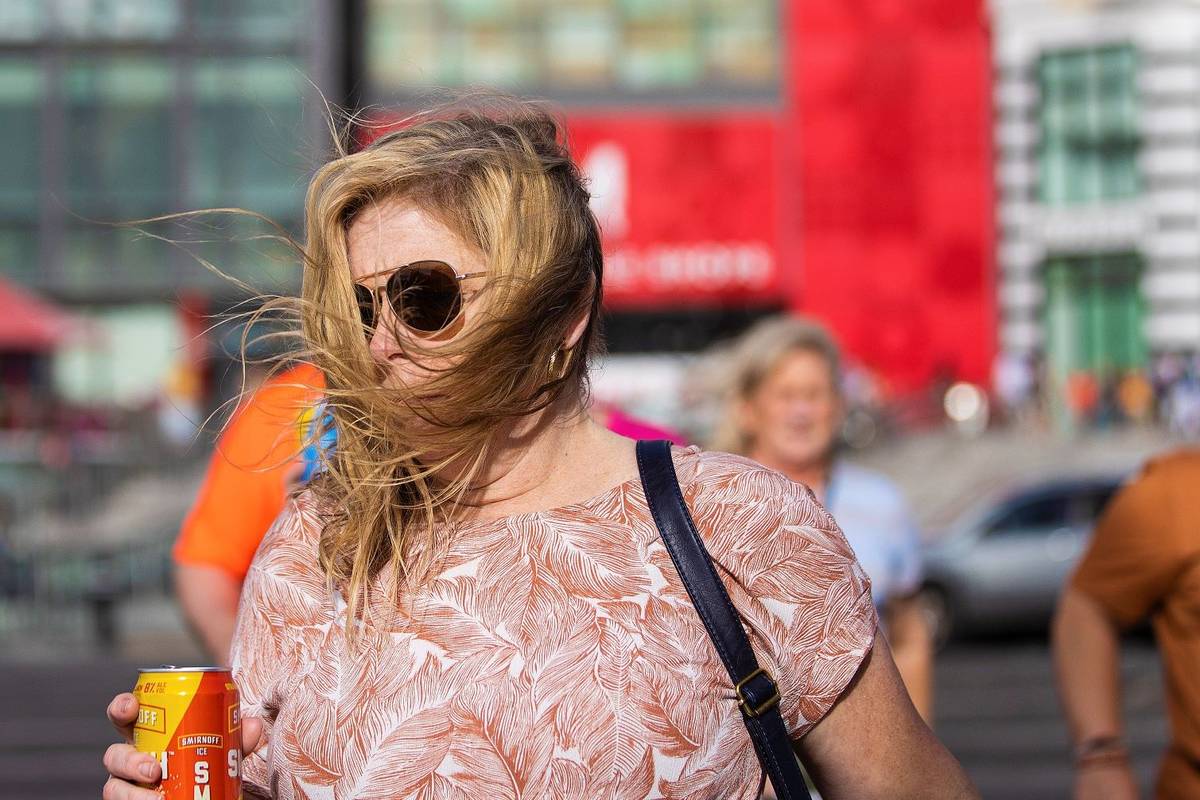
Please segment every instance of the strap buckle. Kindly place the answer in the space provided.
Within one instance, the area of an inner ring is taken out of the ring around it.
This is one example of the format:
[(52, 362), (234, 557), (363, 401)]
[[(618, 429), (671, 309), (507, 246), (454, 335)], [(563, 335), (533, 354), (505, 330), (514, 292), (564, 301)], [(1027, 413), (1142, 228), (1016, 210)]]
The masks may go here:
[[(756, 718), (776, 707), (780, 699), (778, 687), (768, 672), (764, 668), (759, 667), (736, 684), (735, 689), (741, 711), (748, 717)], [(760, 676), (765, 676), (770, 683), (772, 691), (771, 696), (757, 705), (753, 705), (753, 700), (745, 695), (744, 690), (747, 684)]]

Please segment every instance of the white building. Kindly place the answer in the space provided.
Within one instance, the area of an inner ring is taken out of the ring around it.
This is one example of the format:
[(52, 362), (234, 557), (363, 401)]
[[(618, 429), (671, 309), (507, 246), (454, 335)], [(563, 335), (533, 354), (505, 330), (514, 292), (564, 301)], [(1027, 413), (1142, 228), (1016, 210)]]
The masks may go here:
[(1000, 346), (1009, 353), (1044, 354), (1051, 382), (1058, 383), (1077, 370), (1099, 374), (1142, 365), (1161, 352), (1195, 353), (1200, 345), (1200, 1), (1174, 0), (989, 0), (994, 36)]

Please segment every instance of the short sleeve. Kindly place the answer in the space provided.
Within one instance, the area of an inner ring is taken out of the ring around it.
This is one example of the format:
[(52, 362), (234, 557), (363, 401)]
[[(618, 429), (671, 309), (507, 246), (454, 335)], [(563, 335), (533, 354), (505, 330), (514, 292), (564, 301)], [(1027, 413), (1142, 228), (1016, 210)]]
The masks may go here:
[(692, 505), (712, 556), (732, 580), (727, 582), (732, 598), (747, 625), (759, 661), (773, 673), (781, 692), (781, 709), (790, 733), (799, 739), (831, 709), (854, 678), (874, 642), (877, 620), (868, 579), (839, 528), (809, 489), (765, 468), (737, 459), (742, 468), (710, 465), (699, 475), (697, 495)]
[(209, 462), (204, 480), (195, 502), (184, 522), (173, 552), (177, 563), (216, 566), (240, 580), (244, 577), (260, 541), (283, 507), (289, 484), (299, 471), (296, 461), (300, 448), (298, 418), (314, 392), (303, 385), (281, 382), (290, 379), (288, 373), (263, 387), (233, 418), (222, 435)]
[(282, 508), (286, 494), (286, 481), (281, 469), (256, 469), (252, 458), (263, 462), (269, 453), (269, 445), (261, 441), (250, 428), (256, 423), (252, 414), (237, 416), (223, 435), (210, 459), (200, 492), (182, 527), (172, 554), (178, 563), (215, 566), (240, 579), (244, 577), (262, 537)]
[[(244, 582), (232, 650), (233, 673), (240, 691), (243, 716), (262, 718), (269, 738), (274, 719), (300, 675), (312, 668), (312, 659), (332, 616), (329, 594), (317, 562), (316, 541), (320, 524), (306, 494), (287, 505), (264, 539)], [(266, 791), (269, 748), (247, 757), (243, 766), (244, 778), (251, 786)]]
[(1173, 529), (1172, 484), (1169, 470), (1152, 466), (1141, 476), (1118, 492), (1100, 519), (1087, 551), (1071, 579), (1071, 586), (1092, 598), (1106, 609), (1120, 626), (1128, 627), (1145, 618), (1170, 589), (1175, 578), (1186, 565)]
[(831, 475), (827, 492), (830, 504), (829, 510), (856, 554), (860, 565), (871, 579), (877, 608), (885, 608), (893, 599), (911, 596), (919, 589), (923, 576), (923, 563), (917, 526), (912, 510), (899, 487), (884, 475), (844, 462), (837, 462)]

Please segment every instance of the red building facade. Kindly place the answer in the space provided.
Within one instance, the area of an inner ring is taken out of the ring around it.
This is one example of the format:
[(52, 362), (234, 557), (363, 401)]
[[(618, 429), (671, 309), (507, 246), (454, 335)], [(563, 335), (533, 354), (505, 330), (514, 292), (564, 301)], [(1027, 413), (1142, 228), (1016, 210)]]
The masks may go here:
[(990, 51), (984, 4), (978, 0), (794, 0), (790, 4), (788, 82), (783, 141), (785, 219), (780, 258), (800, 268), (784, 270), (790, 305), (828, 321), (849, 351), (903, 389), (913, 389), (941, 376), (987, 383), (996, 346)]
[(675, 314), (717, 309), (789, 308), (826, 321), (851, 356), (882, 377), (895, 392), (905, 394), (947, 377), (987, 383), (996, 345), (989, 38), (982, 0), (788, 0), (780, 7), (778, 93), (657, 104), (638, 97), (586, 102), (563, 101), (576, 157), (591, 181), (593, 203), (606, 241), (606, 299), (618, 318), (622, 312)]

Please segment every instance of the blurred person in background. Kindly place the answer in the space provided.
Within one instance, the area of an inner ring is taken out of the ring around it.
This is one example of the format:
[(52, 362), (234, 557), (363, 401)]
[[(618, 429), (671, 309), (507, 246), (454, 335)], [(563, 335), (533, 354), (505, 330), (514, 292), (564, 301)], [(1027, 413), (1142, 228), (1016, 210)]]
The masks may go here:
[(1116, 495), (1100, 519), (1085, 555), (1067, 585), (1060, 600), (1052, 632), (1056, 675), (1074, 746), (1076, 800), (1133, 800), (1138, 796), (1125, 742), (1120, 700), (1119, 633), (1149, 618), (1164, 660), (1171, 740), (1159, 773), (1155, 793), (1157, 800), (1200, 799), (1200, 490), (1200, 449), (1172, 453), (1147, 464), (1141, 475)]
[(993, 384), (999, 405), (1006, 422), (1010, 424), (1023, 424), (1029, 421), (1031, 410), (1036, 401), (1036, 378), (1030, 357), (1023, 354), (1002, 350), (997, 354), (993, 367)]
[(176, 593), (186, 618), (215, 664), (227, 665), (243, 582), (261, 540), (283, 508), (289, 491), (307, 481), (319, 466), (321, 446), (331, 446), (331, 434), (316, 438), (312, 427), (324, 385), (324, 375), (311, 365), (303, 364), (290, 367), (251, 392), (234, 413), (223, 432), (209, 462), (201, 488), (182, 527), (173, 550)]
[(778, 316), (756, 324), (734, 344), (729, 354), (725, 393), (727, 404), (713, 437), (712, 448), (742, 454), (810, 488), (838, 522), (871, 580), (873, 594), (898, 667), (915, 706), (927, 722), (933, 718), (932, 634), (918, 597), (923, 574), (917, 525), (900, 490), (888, 478), (845, 461), (838, 454), (839, 434), (845, 414), (840, 350), (824, 327), (807, 319)]
[[(588, 366), (598, 353), (603, 280), (600, 232), (560, 124), (539, 105), (490, 97), (487, 103), (434, 112), (319, 170), (308, 190), (302, 309), (308, 355), (327, 377), (323, 401), (338, 431), (337, 447), (319, 475), (289, 503), (255, 554), (241, 604), (232, 662), (243, 705), (244, 785), (247, 796), (409, 797), (419, 795), (641, 798), (664, 792), (696, 797), (758, 797), (763, 774), (732, 684), (658, 532), (640, 484), (635, 444), (597, 425), (585, 411)], [(913, 710), (877, 624), (867, 579), (834, 522), (805, 488), (742, 458), (690, 448), (673, 453), (682, 494), (729, 589), (765, 662), (777, 669), (784, 725), (827, 798), (955, 800), (977, 797), (961, 769)], [(153, 800), (160, 765), (127, 743), (139, 704), (126, 693), (115, 698), (108, 713), (127, 740), (105, 753), (109, 800)]]
[(1166, 422), (1168, 418), (1168, 398), (1171, 390), (1184, 373), (1184, 361), (1177, 353), (1163, 353), (1154, 359), (1151, 369), (1151, 377), (1155, 395), (1156, 411), (1160, 422)]
[(1064, 386), (1066, 406), (1070, 413), (1072, 424), (1078, 428), (1087, 427), (1094, 423), (1101, 399), (1101, 386), (1095, 374), (1086, 370), (1076, 370), (1067, 376)]
[(1194, 362), (1185, 367), (1168, 390), (1165, 406), (1167, 427), (1172, 435), (1188, 439), (1200, 438), (1200, 367)]
[(1150, 423), (1154, 409), (1154, 387), (1141, 369), (1130, 369), (1125, 372), (1117, 388), (1117, 400), (1122, 416), (1130, 423), (1140, 426)]

